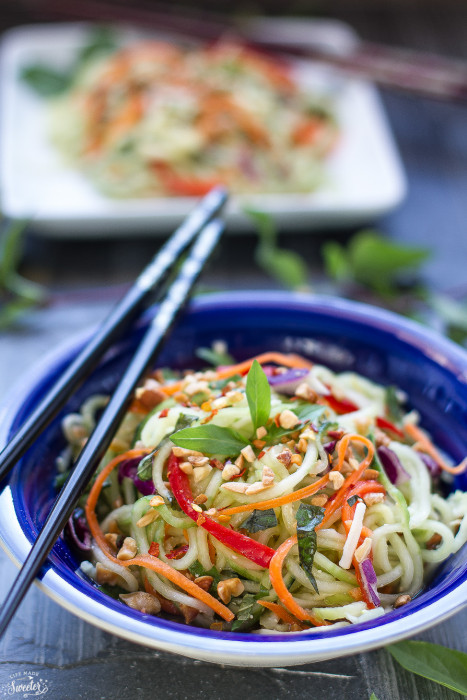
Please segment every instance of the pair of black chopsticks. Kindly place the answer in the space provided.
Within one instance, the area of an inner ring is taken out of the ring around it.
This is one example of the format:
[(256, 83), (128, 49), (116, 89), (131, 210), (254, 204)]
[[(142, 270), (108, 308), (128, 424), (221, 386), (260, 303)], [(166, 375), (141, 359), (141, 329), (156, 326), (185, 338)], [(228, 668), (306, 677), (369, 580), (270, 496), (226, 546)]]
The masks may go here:
[(194, 243), (174, 281), (170, 285), (151, 323), (103, 413), (101, 419), (87, 442), (48, 516), (0, 610), (0, 637), (2, 636), (25, 594), (47, 557), (73, 511), (76, 503), (109, 445), (113, 435), (127, 410), (131, 395), (142, 377), (154, 360), (223, 231), (225, 224), (217, 217), (228, 196), (223, 188), (214, 188), (175, 232), (140, 275), (132, 287), (29, 417), (0, 454), (0, 481), (4, 478), (56, 414), (79, 383), (86, 377), (105, 351), (141, 312), (150, 299), (162, 289), (169, 273), (190, 244)]

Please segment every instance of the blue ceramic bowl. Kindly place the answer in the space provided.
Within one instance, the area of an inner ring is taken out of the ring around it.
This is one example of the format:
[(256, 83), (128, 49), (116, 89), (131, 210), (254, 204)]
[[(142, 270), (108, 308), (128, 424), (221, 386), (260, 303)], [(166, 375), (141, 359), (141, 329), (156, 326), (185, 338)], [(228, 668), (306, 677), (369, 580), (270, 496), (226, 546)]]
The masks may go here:
[[(432, 434), (436, 443), (458, 462), (467, 454), (467, 354), (459, 348), (424, 327), (381, 310), (341, 300), (283, 293), (246, 292), (215, 295), (195, 300), (182, 318), (160, 358), (160, 364), (183, 368), (200, 365), (194, 357), (194, 349), (220, 338), (226, 340), (233, 355), (240, 361), (267, 349), (298, 352), (337, 370), (354, 370), (380, 383), (396, 384), (408, 393), (411, 405), (421, 413), (423, 424)], [(95, 625), (136, 642), (199, 659), (237, 665), (266, 666), (299, 664), (368, 650), (410, 636), (454, 614), (467, 602), (467, 559), (465, 548), (447, 561), (424, 591), (412, 603), (377, 620), (333, 631), (319, 631), (284, 635), (254, 635), (209, 631), (143, 615), (105, 596), (77, 570), (79, 564), (63, 539), (56, 544), (37, 584), (60, 604)], [(16, 563), (23, 562), (53, 500), (54, 460), (64, 444), (57, 418), (19, 464), (0, 495), (0, 538)], [(0, 444), (4, 444), (86, 340), (85, 336), (54, 353), (25, 377), (3, 410), (0, 423)], [(65, 412), (76, 410), (90, 393), (111, 391), (144, 330), (144, 323), (111, 351), (93, 375), (70, 401)], [(456, 486), (467, 488), (467, 483), (459, 478)]]

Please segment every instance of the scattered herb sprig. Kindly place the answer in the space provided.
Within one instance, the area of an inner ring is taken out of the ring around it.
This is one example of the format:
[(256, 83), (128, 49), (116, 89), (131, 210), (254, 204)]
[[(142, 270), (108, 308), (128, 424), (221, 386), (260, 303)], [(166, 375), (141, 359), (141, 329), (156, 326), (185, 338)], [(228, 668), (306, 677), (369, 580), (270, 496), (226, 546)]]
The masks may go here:
[(389, 652), (397, 662), (407, 670), (451, 689), (467, 697), (467, 654), (459, 651), (450, 649), (440, 645), (422, 641), (416, 641), (411, 640), (397, 643), (388, 647)]

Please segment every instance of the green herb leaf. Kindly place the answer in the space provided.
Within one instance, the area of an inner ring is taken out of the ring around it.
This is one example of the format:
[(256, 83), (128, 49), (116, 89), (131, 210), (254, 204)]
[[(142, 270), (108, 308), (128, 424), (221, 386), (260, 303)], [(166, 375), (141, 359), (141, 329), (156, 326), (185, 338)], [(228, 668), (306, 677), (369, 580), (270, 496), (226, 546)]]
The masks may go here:
[(70, 77), (68, 72), (57, 71), (53, 68), (40, 64), (36, 64), (24, 67), (21, 71), (20, 77), (23, 82), (27, 83), (32, 90), (42, 97), (46, 98), (54, 96), (63, 92), (69, 87), (70, 81)]
[(127, 590), (117, 585), (115, 586), (111, 586), (107, 584), (102, 585), (98, 586), (98, 590), (99, 590), (110, 597), (116, 600), (120, 600), (120, 594), (125, 594), (129, 592)]
[(258, 600), (267, 596), (270, 592), (261, 592), (257, 594), (245, 594), (242, 599), (240, 606), (236, 614), (236, 618), (233, 622), (231, 628), (232, 631), (246, 631), (255, 625), (265, 610), (265, 608), (257, 603)]
[(456, 650), (449, 649), (443, 646), (421, 641), (403, 641), (388, 647), (388, 650), (398, 663), (409, 671), (447, 687), (463, 695), (467, 695), (467, 654)]
[(393, 386), (387, 386), (385, 394), (385, 402), (387, 407), (389, 419), (396, 423), (401, 419), (403, 414), (397, 394), (397, 389)]
[(308, 267), (303, 257), (293, 251), (281, 249), (277, 246), (277, 231), (272, 217), (266, 213), (254, 210), (250, 208), (244, 208), (245, 212), (252, 220), (256, 226), (260, 241), (255, 252), (255, 259), (259, 267), (287, 288), (296, 289), (306, 287), (308, 276)]
[(278, 524), (277, 518), (273, 509), (272, 508), (267, 510), (261, 511), (255, 509), (248, 519), (243, 523), (241, 527), (247, 530), (251, 533), (254, 533), (274, 527)]
[[(195, 354), (201, 359), (205, 361), (209, 364), (215, 367), (222, 365), (231, 365), (235, 363), (234, 358), (227, 352), (222, 351), (222, 352), (218, 349), (205, 347), (201, 347), (196, 349)], [(230, 381), (230, 378), (227, 380)]]
[(254, 430), (265, 425), (269, 417), (271, 406), (271, 389), (267, 377), (258, 361), (254, 360), (248, 373), (246, 384), (246, 395), (253, 424)]
[(389, 295), (393, 294), (397, 285), (407, 273), (413, 274), (428, 257), (430, 252), (426, 249), (406, 246), (390, 241), (374, 230), (363, 230), (354, 236), (345, 250), (335, 242), (324, 245), (322, 251), (327, 272), (330, 276), (339, 281), (352, 281), (372, 289), (382, 295)]
[(101, 54), (109, 53), (115, 50), (118, 46), (117, 38), (115, 32), (111, 27), (105, 26), (95, 26), (89, 33), (85, 44), (78, 53), (76, 60), (76, 67), (83, 65), (83, 64)]
[(378, 699), (374, 693), (372, 693), (369, 699), (370, 700), (378, 700)]
[(218, 571), (215, 566), (208, 570), (204, 569), (200, 562), (197, 559), (192, 565), (188, 567), (190, 573), (196, 577), (206, 576), (210, 576), (214, 579), (210, 587), (209, 591), (212, 595), (217, 596), (217, 585), (220, 580), (220, 576)]
[(359, 496), (355, 495), (347, 499), (347, 504), (350, 506), (348, 507), (352, 507), (360, 500), (362, 500)]
[(176, 445), (188, 449), (196, 450), (208, 455), (216, 455), (230, 457), (238, 455), (243, 448), (247, 446), (248, 442), (237, 433), (231, 429), (209, 424), (184, 429), (179, 431), (172, 435), (170, 439)]
[(158, 450), (156, 449), (150, 453), (144, 456), (140, 461), (137, 468), (137, 477), (143, 481), (146, 481), (152, 478), (152, 469), (153, 459)]
[(317, 547), (317, 537), (315, 529), (318, 524), (322, 522), (325, 512), (323, 508), (303, 503), (301, 503), (296, 515), (297, 523), (297, 533), (300, 564), (317, 593), (319, 593), (317, 584), (312, 571), (312, 566)]

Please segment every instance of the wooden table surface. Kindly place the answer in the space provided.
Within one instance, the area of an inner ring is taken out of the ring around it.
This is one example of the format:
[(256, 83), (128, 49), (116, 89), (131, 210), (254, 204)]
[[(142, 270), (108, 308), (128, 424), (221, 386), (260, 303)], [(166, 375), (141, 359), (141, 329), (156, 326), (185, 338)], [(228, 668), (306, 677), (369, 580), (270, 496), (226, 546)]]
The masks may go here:
[[(287, 669), (245, 669), (214, 666), (138, 646), (106, 633), (74, 617), (35, 588), (30, 591), (0, 646), (0, 697), (10, 697), (1, 689), (15, 673), (38, 672), (47, 683), (46, 697), (61, 700), (117, 700), (158, 698), (228, 700), (241, 697), (284, 698), (320, 697), (324, 700), (367, 700), (373, 691), (380, 700), (453, 700), (460, 695), (402, 670), (384, 649), (343, 659)], [(467, 108), (385, 93), (383, 97), (408, 176), (409, 194), (400, 209), (376, 224), (393, 239), (429, 246), (434, 253), (427, 269), (427, 283), (437, 289), (459, 288), (467, 284)], [(135, 240), (130, 247), (123, 243), (51, 242), (31, 236), (27, 243), (25, 267), (31, 275), (48, 283), (54, 291), (55, 304), (30, 316), (20, 328), (3, 333), (0, 342), (0, 398), (13, 387), (15, 378), (57, 343), (104, 317), (116, 293), (114, 286), (96, 293), (70, 293), (70, 289), (129, 282), (159, 243)], [(350, 13), (346, 16), (367, 39), (383, 40), (462, 55), (467, 51), (467, 14), (460, 6), (456, 16), (416, 12)], [(270, 288), (275, 285), (250, 262), (255, 239), (227, 239), (214, 269), (208, 272), (204, 282), (219, 288)], [(467, 610), (418, 637), (467, 652)], [(284, 243), (313, 261), (323, 237), (284, 233)], [(0, 600), (4, 597), (15, 571), (5, 554), (0, 552)], [(319, 286), (319, 268), (311, 271)], [(341, 231), (338, 238), (345, 238), (349, 232)]]

